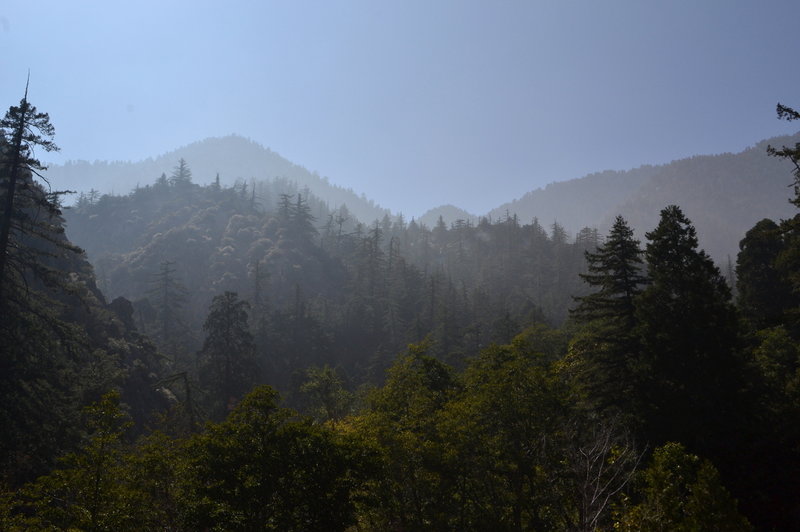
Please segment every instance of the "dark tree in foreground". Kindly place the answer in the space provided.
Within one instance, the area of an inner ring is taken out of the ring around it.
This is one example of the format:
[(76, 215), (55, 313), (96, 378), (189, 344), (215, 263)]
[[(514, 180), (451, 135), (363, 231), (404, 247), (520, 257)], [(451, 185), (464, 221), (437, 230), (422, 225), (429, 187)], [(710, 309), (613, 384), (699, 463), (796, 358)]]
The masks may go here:
[(654, 442), (680, 441), (706, 451), (715, 445), (712, 440), (722, 437), (723, 426), (731, 420), (731, 413), (736, 407), (736, 380), (742, 369), (736, 354), (737, 344), (737, 314), (731, 302), (730, 290), (720, 272), (704, 251), (698, 249), (696, 231), (679, 207), (673, 205), (662, 210), (660, 223), (655, 230), (647, 234), (646, 260), (651, 284), (642, 293), (636, 306), (643, 351), (643, 363), (639, 370), (643, 378), (638, 393), (646, 402), (644, 417), (648, 434)]
[(576, 298), (578, 306), (570, 312), (575, 320), (586, 325), (584, 329), (573, 344), (572, 352), (578, 357), (580, 381), (592, 400), (602, 408), (612, 406), (620, 407), (630, 400), (633, 383), (633, 368), (639, 349), (639, 343), (634, 331), (637, 322), (635, 314), (635, 301), (646, 281), (643, 274), (642, 251), (630, 228), (622, 217), (618, 216), (605, 243), (599, 246), (595, 252), (585, 251), (588, 273), (579, 276), (596, 291), (589, 295)]
[(19, 105), (10, 107), (5, 116), (0, 122), (0, 177), (2, 181), (2, 213), (0, 217), (0, 299), (6, 284), (6, 269), (9, 261), (11, 231), (14, 217), (19, 215), (17, 203), (18, 187), (31, 187), (30, 178), (31, 174), (41, 177), (38, 172), (46, 168), (33, 156), (34, 148), (39, 147), (47, 151), (59, 150), (52, 140), (55, 131), (47, 113), (40, 113), (27, 100), (28, 89), (26, 85), (25, 94)]
[(277, 406), (277, 394), (269, 387), (257, 387), (237, 406), (226, 420), (194, 438), (190, 443), (186, 514), (187, 530), (247, 530), (322, 531), (345, 530), (354, 522), (354, 508), (351, 493), (358, 484), (351, 452), (333, 433), (307, 420), (292, 421), (292, 412)]
[(782, 323), (786, 312), (797, 303), (797, 297), (792, 294), (791, 285), (777, 266), (779, 257), (785, 252), (786, 247), (780, 227), (773, 220), (763, 219), (749, 230), (741, 241), (736, 270), (739, 308), (753, 330), (776, 326)]
[[(794, 147), (783, 146), (779, 149), (772, 146), (768, 146), (767, 150), (770, 155), (782, 158), (790, 161), (794, 166), (793, 173), (795, 177), (794, 185), (795, 197), (789, 201), (800, 208), (800, 143), (796, 143)], [(789, 121), (800, 120), (800, 113), (790, 107), (778, 104), (776, 109), (779, 118)]]
[(683, 445), (671, 442), (655, 450), (651, 465), (643, 472), (639, 495), (642, 500), (638, 505), (622, 509), (613, 529), (628, 532), (647, 530), (678, 531), (723, 530), (730, 532), (747, 532), (752, 530), (752, 526), (738, 511), (737, 502), (723, 485), (718, 472), (712, 463), (686, 451)]

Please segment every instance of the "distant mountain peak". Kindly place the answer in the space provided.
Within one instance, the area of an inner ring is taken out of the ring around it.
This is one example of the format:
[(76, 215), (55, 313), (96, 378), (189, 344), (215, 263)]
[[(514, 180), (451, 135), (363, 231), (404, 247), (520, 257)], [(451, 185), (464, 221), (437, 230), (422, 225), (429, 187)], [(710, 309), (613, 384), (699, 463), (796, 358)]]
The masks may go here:
[(477, 222), (478, 216), (470, 213), (467, 211), (451, 204), (446, 204), (429, 210), (416, 219), (417, 223), (423, 224), (429, 227), (433, 227), (437, 224), (440, 217), (448, 227), (459, 220), (468, 221), (472, 223)]
[(626, 171), (606, 171), (593, 173), (580, 178), (550, 184), (532, 191), (489, 212), (489, 218), (500, 219), (508, 213), (517, 215), (523, 223), (528, 223), (535, 217), (544, 225), (557, 221), (573, 235), (585, 226), (607, 231), (616, 215), (622, 214), (641, 238), (657, 224), (660, 211), (669, 204), (679, 204), (696, 227), (703, 247), (719, 262), (737, 254), (739, 241), (751, 226), (764, 217), (777, 218), (791, 215), (786, 185), (791, 182), (790, 167), (787, 163), (768, 156), (766, 146), (793, 145), (800, 141), (799, 133), (792, 136), (781, 136), (761, 141), (737, 153), (725, 153), (713, 155), (697, 155), (660, 165), (645, 165)]
[(290, 161), (270, 149), (244, 136), (233, 134), (221, 137), (212, 137), (201, 140), (151, 158), (135, 162), (71, 161), (63, 165), (51, 165), (47, 175), (61, 188), (86, 192), (93, 189), (103, 193), (127, 194), (138, 186), (145, 186), (154, 182), (163, 173), (170, 174), (181, 158), (185, 159), (192, 173), (194, 183), (211, 184), (219, 173), (221, 183), (231, 185), (238, 181), (285, 179), (295, 182), (301, 190), (306, 187), (333, 209), (345, 205), (352, 214), (362, 222), (369, 223), (391, 213), (374, 202), (348, 188), (334, 185), (320, 175)]

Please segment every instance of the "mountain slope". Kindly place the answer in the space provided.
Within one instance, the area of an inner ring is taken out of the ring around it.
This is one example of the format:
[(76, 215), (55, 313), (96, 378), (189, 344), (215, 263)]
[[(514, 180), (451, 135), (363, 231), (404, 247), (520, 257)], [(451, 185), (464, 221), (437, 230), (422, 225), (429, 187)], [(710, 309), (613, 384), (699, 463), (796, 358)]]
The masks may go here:
[(596, 225), (606, 217), (607, 213), (626, 198), (628, 194), (649, 180), (659, 170), (652, 166), (644, 166), (635, 170), (625, 171), (607, 171), (590, 174), (584, 177), (550, 184), (545, 187), (534, 190), (517, 199), (491, 210), (487, 215), (493, 219), (502, 219), (508, 214), (517, 214), (525, 223), (536, 216), (543, 225), (549, 225), (555, 220), (573, 234), (583, 227)]
[(646, 166), (626, 171), (607, 171), (564, 182), (555, 183), (528, 193), (522, 197), (490, 211), (489, 216), (498, 219), (508, 214), (517, 214), (524, 222), (536, 217), (546, 226), (556, 220), (573, 235), (583, 227), (595, 227), (606, 233), (616, 215), (622, 214), (641, 238), (657, 224), (661, 209), (670, 204), (680, 205), (696, 227), (702, 245), (719, 263), (737, 255), (739, 241), (748, 229), (764, 217), (777, 218), (792, 216), (793, 210), (788, 202), (791, 167), (789, 163), (767, 156), (766, 145), (792, 145), (800, 140), (798, 135), (772, 138), (739, 153), (697, 156), (658, 166)]
[(223, 184), (232, 184), (238, 180), (264, 180), (280, 177), (296, 182), (300, 189), (306, 187), (333, 209), (346, 204), (350, 212), (363, 222), (368, 223), (381, 218), (390, 212), (349, 189), (332, 184), (328, 180), (297, 165), (255, 142), (239, 136), (232, 135), (224, 137), (206, 139), (156, 157), (137, 162), (71, 161), (63, 165), (52, 165), (48, 171), (48, 178), (62, 188), (86, 192), (93, 188), (102, 193), (126, 194), (137, 187), (153, 183), (162, 173), (170, 174), (181, 158), (186, 160), (193, 173), (193, 181), (199, 184), (212, 183), (218, 173)]
[(609, 212), (599, 226), (607, 228), (617, 212), (627, 218), (640, 237), (657, 226), (660, 209), (669, 204), (679, 204), (697, 228), (701, 245), (717, 262), (724, 263), (729, 255), (735, 261), (739, 242), (747, 231), (763, 218), (790, 218), (795, 210), (789, 202), (791, 177), (791, 165), (784, 161), (766, 155), (767, 144), (780, 145), (798, 142), (800, 136), (769, 139), (739, 153), (692, 157), (666, 165), (655, 175), (616, 207), (616, 213)]
[(423, 224), (430, 228), (436, 227), (440, 216), (448, 228), (454, 223), (459, 220), (467, 221), (473, 224), (477, 223), (478, 217), (458, 207), (451, 205), (443, 205), (438, 207), (431, 209), (426, 212), (416, 220), (418, 223)]

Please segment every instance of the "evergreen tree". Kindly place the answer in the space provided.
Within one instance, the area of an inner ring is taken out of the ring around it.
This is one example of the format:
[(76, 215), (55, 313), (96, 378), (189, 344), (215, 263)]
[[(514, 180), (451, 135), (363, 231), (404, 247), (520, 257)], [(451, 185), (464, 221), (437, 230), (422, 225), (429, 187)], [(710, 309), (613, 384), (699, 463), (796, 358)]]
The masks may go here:
[[(793, 174), (795, 178), (794, 185), (795, 197), (789, 201), (800, 208), (800, 143), (796, 143), (794, 147), (790, 147), (784, 146), (779, 149), (772, 146), (768, 146), (767, 150), (770, 155), (789, 160), (794, 166)], [(776, 110), (779, 119), (790, 121), (800, 120), (800, 113), (792, 108), (778, 103)]]
[(651, 284), (642, 292), (637, 304), (638, 331), (641, 336), (643, 355), (637, 394), (645, 400), (644, 417), (646, 434), (655, 442), (680, 441), (698, 448), (707, 454), (726, 437), (725, 431), (732, 429), (732, 417), (737, 405), (738, 382), (742, 369), (737, 353), (737, 314), (731, 303), (730, 289), (718, 269), (704, 251), (699, 250), (695, 229), (677, 206), (671, 205), (662, 210), (660, 223), (655, 230), (647, 234), (646, 261)]
[(572, 316), (579, 321), (585, 322), (597, 320), (611, 321), (619, 328), (630, 330), (635, 324), (634, 301), (645, 283), (646, 279), (643, 274), (642, 250), (631, 229), (623, 217), (618, 215), (605, 243), (597, 247), (596, 252), (585, 251), (588, 273), (579, 275), (585, 282), (598, 290), (587, 296), (577, 297), (578, 306), (571, 311)]
[(180, 318), (181, 312), (186, 302), (188, 291), (176, 277), (175, 263), (171, 261), (163, 261), (160, 265), (159, 272), (153, 275), (152, 284), (148, 296), (153, 299), (157, 315), (156, 336), (160, 348), (169, 355), (175, 357), (181, 353), (181, 347), (178, 337), (183, 336), (183, 331), (185, 327)]
[(209, 389), (212, 418), (222, 419), (236, 402), (248, 392), (256, 382), (258, 377), (253, 336), (249, 331), (248, 320), (249, 303), (238, 299), (238, 294), (231, 292), (226, 292), (213, 298), (203, 329), (207, 334), (200, 356), (200, 376), (201, 384)]
[(317, 231), (314, 226), (315, 218), (311, 213), (311, 209), (306, 198), (304, 199), (302, 195), (298, 193), (296, 201), (293, 207), (290, 211), (289, 223), (292, 236), (300, 243), (310, 243), (313, 237), (317, 235)]
[(94, 393), (97, 382), (110, 376), (104, 350), (89, 353), (90, 331), (76, 324), (77, 318), (88, 324), (98, 299), (85, 283), (91, 283), (90, 267), (80, 259), (79, 250), (65, 238), (57, 193), (46, 192), (36, 179), (45, 168), (33, 155), (36, 148), (52, 151), (57, 149), (52, 140), (54, 130), (46, 113), (40, 113), (27, 101), (27, 89), (19, 106), (12, 106), (0, 122), (0, 427), (0, 481), (14, 485), (26, 477), (41, 474), (60, 452), (74, 444), (78, 436), (76, 420), (83, 395)]
[(186, 161), (181, 157), (177, 166), (173, 170), (173, 172), (169, 178), (169, 183), (173, 186), (182, 186), (190, 184), (192, 179), (192, 173)]
[(786, 311), (797, 304), (797, 297), (792, 294), (791, 285), (777, 266), (778, 257), (785, 251), (785, 243), (779, 227), (773, 220), (763, 219), (747, 232), (740, 244), (740, 252), (737, 259), (736, 276), (738, 280), (738, 304), (743, 315), (749, 322), (753, 331), (778, 325), (783, 321)]
[(570, 312), (574, 319), (585, 326), (572, 345), (572, 354), (577, 357), (579, 381), (595, 404), (601, 408), (612, 406), (620, 407), (630, 402), (634, 383), (634, 371), (640, 348), (636, 333), (635, 300), (645, 284), (646, 279), (643, 274), (642, 252), (632, 230), (621, 216), (617, 217), (607, 240), (593, 252), (585, 251), (588, 273), (579, 276), (596, 291), (588, 295), (575, 298), (579, 305)]
[[(30, 216), (20, 204), (19, 192), (36, 188), (32, 179), (33, 175), (42, 176), (38, 173), (46, 168), (33, 156), (34, 149), (38, 147), (50, 152), (59, 150), (53, 141), (54, 130), (47, 113), (41, 113), (27, 101), (28, 85), (19, 106), (11, 106), (0, 123), (0, 177), (2, 186), (0, 200), (2, 211), (0, 215), (0, 303), (4, 300), (4, 292), (6, 285), (6, 271), (15, 247), (12, 238), (12, 225), (20, 229), (20, 224), (30, 220)], [(58, 211), (57, 207), (48, 201), (46, 197), (39, 195), (35, 203), (53, 213)], [(31, 207), (29, 200), (27, 207)]]

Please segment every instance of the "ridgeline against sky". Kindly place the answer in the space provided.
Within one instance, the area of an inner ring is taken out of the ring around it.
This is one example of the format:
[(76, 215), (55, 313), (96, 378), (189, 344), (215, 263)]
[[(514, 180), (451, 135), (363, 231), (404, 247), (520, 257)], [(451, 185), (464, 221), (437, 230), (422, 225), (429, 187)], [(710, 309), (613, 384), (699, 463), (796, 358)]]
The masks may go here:
[(134, 4), (8, 0), (0, 6), (1, 100), (15, 102), (31, 69), (31, 97), (56, 122), (62, 153), (45, 157), (55, 163), (71, 160), (141, 160), (205, 138), (238, 133), (342, 185), (363, 193), (383, 206), (412, 215), (449, 202), (477, 214), (543, 185), (607, 169), (624, 170), (644, 164), (658, 164), (700, 153), (738, 152), (762, 138), (794, 132), (792, 125), (773, 120), (775, 102), (795, 102), (800, 75), (793, 65), (800, 3), (790, 1), (740, 2), (502, 2), (232, 2), (138, 2)]

